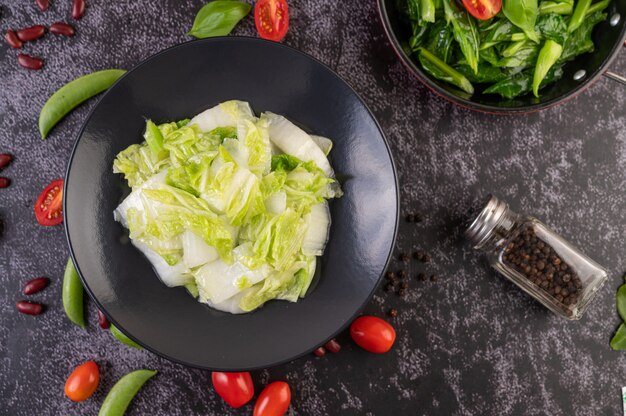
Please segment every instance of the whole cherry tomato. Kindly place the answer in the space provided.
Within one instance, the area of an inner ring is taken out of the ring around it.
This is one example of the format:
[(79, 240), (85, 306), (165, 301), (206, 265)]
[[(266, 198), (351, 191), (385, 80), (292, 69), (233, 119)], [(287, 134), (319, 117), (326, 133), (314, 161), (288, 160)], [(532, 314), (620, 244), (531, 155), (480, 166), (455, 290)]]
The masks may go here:
[(395, 340), (396, 336), (394, 328), (387, 322), (377, 317), (371, 316), (361, 316), (351, 323), (350, 333), (353, 340), (361, 347), (370, 352), (382, 354), (390, 350)]
[(66, 381), (64, 390), (67, 397), (76, 402), (85, 400), (93, 394), (97, 388), (99, 383), (99, 370), (97, 364), (93, 361), (89, 361), (75, 368)]
[(233, 408), (238, 408), (244, 405), (251, 400), (254, 394), (254, 388), (251, 376), (249, 372), (212, 372), (212, 381), (214, 389), (223, 400)]
[(291, 399), (291, 393), (288, 383), (281, 381), (277, 381), (271, 383), (263, 389), (256, 402), (254, 409), (253, 416), (281, 416), (285, 414), (289, 407)]

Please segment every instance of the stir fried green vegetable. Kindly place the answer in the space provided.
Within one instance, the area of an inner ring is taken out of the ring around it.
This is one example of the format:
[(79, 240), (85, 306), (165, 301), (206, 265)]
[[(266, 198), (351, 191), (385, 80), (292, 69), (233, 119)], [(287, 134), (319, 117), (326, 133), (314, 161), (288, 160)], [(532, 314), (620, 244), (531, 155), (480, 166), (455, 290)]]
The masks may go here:
[(501, 11), (491, 19), (479, 20), (472, 16), (461, 3), (454, 0), (396, 0), (397, 6), (406, 23), (410, 25), (413, 34), (404, 48), (430, 76), (460, 89), (463, 94), (472, 94), (476, 91), (486, 94), (498, 94), (508, 100), (531, 92), (538, 97), (542, 88), (562, 78), (564, 64), (580, 55), (595, 50), (591, 35), (595, 26), (606, 19), (604, 11), (610, 0), (603, 0), (592, 3), (593, 0), (503, 0)]

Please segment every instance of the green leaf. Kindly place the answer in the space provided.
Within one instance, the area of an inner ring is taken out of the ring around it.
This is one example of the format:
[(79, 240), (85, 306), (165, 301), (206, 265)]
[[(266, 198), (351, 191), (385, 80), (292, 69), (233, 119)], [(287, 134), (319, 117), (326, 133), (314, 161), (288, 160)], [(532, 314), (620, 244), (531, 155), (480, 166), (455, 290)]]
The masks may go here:
[(192, 27), (188, 34), (197, 38), (205, 38), (217, 36), (224, 36), (229, 34), (240, 20), (244, 18), (251, 11), (252, 5), (243, 2), (231, 0), (216, 0), (210, 2), (201, 8), (195, 19)]
[(431, 26), (428, 41), (425, 46), (426, 49), (430, 51), (442, 60), (447, 63), (452, 54), (452, 49), (454, 37), (452, 26), (447, 25), (442, 19)]
[(447, 22), (452, 24), (453, 28), (454, 37), (459, 45), (467, 63), (476, 73), (478, 69), (479, 53), (479, 36), (475, 21), (465, 10), (461, 11), (453, 4), (447, 0), (443, 2), (444, 8), (445, 18)]
[(478, 71), (475, 75), (473, 71), (469, 66), (462, 64), (455, 67), (455, 69), (467, 78), (470, 82), (475, 83), (495, 83), (505, 79), (509, 76), (499, 68), (485, 63), (479, 63)]
[(546, 39), (552, 40), (560, 45), (564, 44), (568, 36), (567, 27), (562, 16), (554, 13), (540, 16), (537, 22), (536, 29)]
[[(507, 99), (512, 99), (518, 96), (532, 91), (533, 70), (527, 70), (511, 76), (510, 77), (495, 84), (483, 91), (486, 94), (498, 94)], [(539, 87), (542, 88), (549, 84), (554, 82), (562, 77), (563, 71), (560, 66), (552, 66)]]
[(618, 328), (616, 332), (610, 342), (610, 346), (613, 350), (617, 351), (622, 350), (626, 350), (626, 326), (623, 322)]
[(538, 37), (534, 31), (535, 29), (535, 25), (538, 14), (538, 7), (537, 0), (505, 0), (503, 3), (502, 12), (512, 23), (524, 31), (531, 40), (538, 42)]
[(467, 78), (437, 57), (429, 51), (423, 48), (420, 49), (419, 59), (422, 66), (425, 71), (437, 79), (447, 82), (460, 88), (469, 94), (474, 93), (474, 88)]
[(561, 56), (561, 61), (568, 61), (573, 59), (580, 54), (591, 52), (594, 50), (594, 44), (591, 38), (592, 32), (595, 26), (606, 19), (607, 15), (601, 12), (597, 12), (587, 16), (579, 27), (569, 35), (563, 47), (563, 52)]

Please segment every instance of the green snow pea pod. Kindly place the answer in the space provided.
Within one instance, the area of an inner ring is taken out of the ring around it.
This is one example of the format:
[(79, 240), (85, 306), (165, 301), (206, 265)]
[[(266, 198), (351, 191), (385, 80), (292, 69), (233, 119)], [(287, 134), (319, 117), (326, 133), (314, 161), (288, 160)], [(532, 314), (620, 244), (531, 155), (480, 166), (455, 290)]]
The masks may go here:
[(127, 408), (134, 397), (147, 380), (157, 374), (157, 371), (152, 370), (141, 369), (129, 373), (123, 376), (111, 389), (102, 403), (98, 416), (123, 416)]
[(113, 336), (118, 340), (124, 344), (131, 347), (139, 349), (143, 349), (143, 348), (119, 330), (116, 326), (112, 325), (110, 325), (110, 331)]
[(62, 288), (62, 299), (65, 312), (69, 319), (75, 324), (81, 327), (85, 328), (83, 296), (84, 290), (78, 274), (74, 266), (71, 258), (69, 257), (65, 270)]
[(109, 69), (96, 72), (80, 77), (64, 85), (49, 98), (44, 105), (40, 113), (39, 120), (39, 129), (42, 139), (45, 139), (50, 131), (59, 121), (80, 104), (86, 100), (106, 90), (123, 75), (127, 71), (116, 69)]

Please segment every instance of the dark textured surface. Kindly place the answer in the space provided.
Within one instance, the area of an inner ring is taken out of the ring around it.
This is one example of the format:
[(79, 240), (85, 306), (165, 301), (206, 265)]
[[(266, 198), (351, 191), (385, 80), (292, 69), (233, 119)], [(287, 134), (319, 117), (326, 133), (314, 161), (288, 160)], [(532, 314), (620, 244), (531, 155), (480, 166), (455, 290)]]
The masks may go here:
[[(626, 354), (611, 351), (607, 344), (619, 321), (614, 311), (614, 292), (626, 267), (626, 211), (626, 130), (624, 89), (604, 79), (576, 98), (559, 107), (527, 116), (503, 117), (475, 114), (443, 101), (416, 83), (389, 50), (373, 2), (291, 1), (292, 25), (286, 43), (320, 58), (354, 86), (374, 112), (390, 140), (400, 174), (404, 211), (422, 211), (425, 221), (419, 226), (402, 223), (397, 245), (405, 251), (417, 246), (431, 252), (434, 262), (424, 269), (439, 273), (438, 282), (419, 282), (414, 277), (420, 267), (411, 263), (409, 295), (403, 299), (379, 290), (365, 312), (380, 315), (395, 306), (398, 337), (393, 352), (379, 356), (366, 353), (351, 343), (346, 333), (341, 336), (342, 352), (320, 359), (310, 356), (283, 366), (253, 373), (258, 388), (269, 380), (286, 379), (293, 387), (292, 415), (348, 414), (513, 415), (614, 415), (621, 412), (620, 388), (626, 384)], [(13, 179), (12, 187), (0, 192), (0, 212), (4, 225), (0, 243), (0, 413), (8, 415), (96, 414), (105, 393), (122, 374), (142, 366), (161, 370), (130, 406), (129, 415), (249, 414), (252, 406), (236, 411), (226, 408), (210, 387), (210, 373), (171, 364), (148, 353), (124, 347), (97, 327), (94, 305), (89, 303), (89, 329), (84, 331), (72, 326), (62, 313), (60, 290), (62, 272), (68, 252), (62, 228), (40, 228), (32, 214), (33, 202), (45, 184), (64, 173), (73, 140), (93, 101), (71, 114), (44, 143), (38, 138), (36, 121), (39, 109), (51, 92), (78, 75), (109, 67), (130, 67), (159, 50), (181, 42), (201, 2), (93, 1), (78, 26), (78, 35), (71, 40), (47, 37), (25, 49), (47, 59), (45, 70), (30, 73), (16, 66), (16, 52), (0, 45), (0, 148), (16, 155), (15, 163), (3, 173)], [(569, 323), (551, 314), (492, 271), (460, 239), (459, 218), (474, 196), (494, 191), (520, 210), (536, 214), (610, 270), (610, 279), (582, 321)], [(3, 1), (0, 29), (68, 19), (70, 1), (57, 0), (43, 16), (32, 1)], [(99, 361), (103, 380), (96, 394), (87, 402), (75, 404), (65, 398), (61, 388), (72, 366), (89, 359)], [(43, 274), (52, 278), (51, 287), (33, 298), (48, 304), (48, 311), (40, 317), (19, 316), (13, 309), (24, 280)], [(234, 34), (254, 34), (253, 22), (248, 18)], [(620, 56), (612, 69), (626, 73), (626, 57)]]

